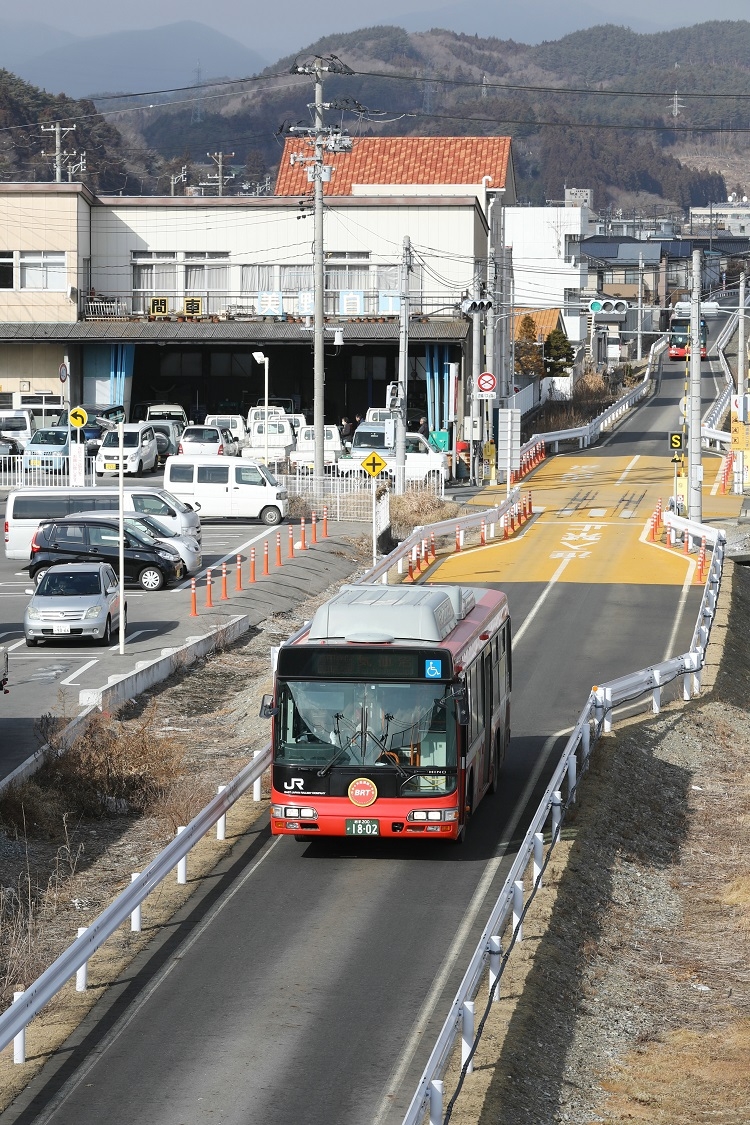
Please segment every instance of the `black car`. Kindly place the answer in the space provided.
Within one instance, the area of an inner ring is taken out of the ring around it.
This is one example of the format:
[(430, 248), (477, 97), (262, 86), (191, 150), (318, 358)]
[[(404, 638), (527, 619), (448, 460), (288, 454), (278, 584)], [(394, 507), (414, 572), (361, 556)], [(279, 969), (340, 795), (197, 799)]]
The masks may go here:
[[(83, 517), (73, 516), (41, 523), (32, 539), (29, 572), (37, 585), (51, 564), (60, 563), (102, 561), (111, 564), (117, 574), (119, 563), (119, 524), (117, 519)], [(182, 558), (172, 547), (144, 533), (128, 529), (125, 534), (124, 551), (124, 582), (139, 584), (144, 590), (153, 591), (183, 578), (184, 566)]]

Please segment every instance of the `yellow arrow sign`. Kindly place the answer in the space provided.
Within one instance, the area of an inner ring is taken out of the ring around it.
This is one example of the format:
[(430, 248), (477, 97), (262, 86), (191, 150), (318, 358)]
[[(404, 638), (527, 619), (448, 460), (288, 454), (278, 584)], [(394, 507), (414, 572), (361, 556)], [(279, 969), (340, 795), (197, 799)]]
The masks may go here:
[(374, 452), (367, 456), (361, 463), (362, 468), (373, 478), (378, 476), (388, 464), (378, 453)]
[(88, 418), (87, 412), (81, 407), (77, 407), (69, 413), (70, 424), (76, 428), (80, 428), (86, 425)]

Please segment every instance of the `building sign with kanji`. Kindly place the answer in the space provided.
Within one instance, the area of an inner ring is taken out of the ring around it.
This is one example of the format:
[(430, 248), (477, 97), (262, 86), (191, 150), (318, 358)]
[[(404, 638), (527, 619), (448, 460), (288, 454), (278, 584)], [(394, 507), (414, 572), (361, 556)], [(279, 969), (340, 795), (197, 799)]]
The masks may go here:
[(203, 315), (203, 301), (202, 297), (185, 297), (183, 301), (183, 307), (184, 315), (194, 317), (199, 317)]
[(169, 315), (168, 301), (168, 297), (151, 297), (149, 304), (149, 315), (153, 317), (165, 317)]

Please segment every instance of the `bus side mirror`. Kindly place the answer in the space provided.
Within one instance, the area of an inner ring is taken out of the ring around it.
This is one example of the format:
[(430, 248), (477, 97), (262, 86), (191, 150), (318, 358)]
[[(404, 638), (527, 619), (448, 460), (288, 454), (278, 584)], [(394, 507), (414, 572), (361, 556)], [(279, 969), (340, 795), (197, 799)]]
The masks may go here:
[(462, 688), (455, 696), (456, 710), (459, 724), (465, 726), (469, 724), (469, 712), (466, 688)]
[(267, 694), (262, 697), (259, 713), (259, 717), (265, 719), (270, 719), (278, 714), (278, 707), (274, 706), (273, 701), (273, 695)]

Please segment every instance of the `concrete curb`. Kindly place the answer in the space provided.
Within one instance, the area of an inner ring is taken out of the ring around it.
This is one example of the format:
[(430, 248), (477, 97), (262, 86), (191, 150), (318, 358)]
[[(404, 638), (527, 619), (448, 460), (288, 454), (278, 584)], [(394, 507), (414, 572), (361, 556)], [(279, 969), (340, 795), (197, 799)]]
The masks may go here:
[[(51, 746), (46, 743), (21, 763), (8, 775), (0, 780), (0, 793), (11, 785), (20, 783), (26, 780), (40, 769)], [(57, 745), (67, 747), (93, 710), (94, 706), (87, 706), (66, 725), (57, 737)]]
[(79, 705), (83, 707), (95, 707), (101, 710), (111, 710), (128, 699), (132, 698), (165, 679), (178, 670), (188, 666), (215, 649), (219, 645), (230, 644), (250, 629), (250, 618), (246, 615), (239, 615), (201, 635), (187, 638), (186, 643), (176, 648), (163, 648), (160, 657), (150, 661), (137, 663), (135, 671), (124, 675), (110, 677), (107, 685), (97, 689), (84, 689), (79, 692)]

